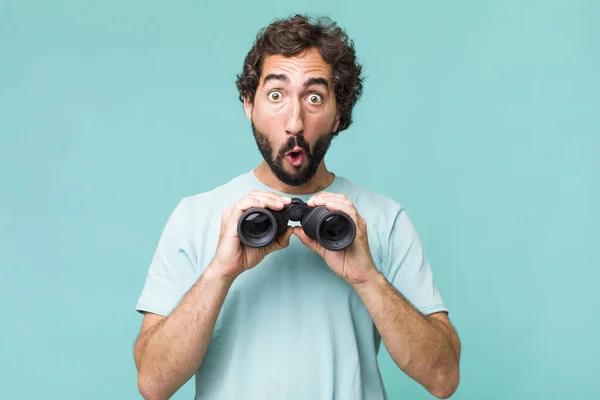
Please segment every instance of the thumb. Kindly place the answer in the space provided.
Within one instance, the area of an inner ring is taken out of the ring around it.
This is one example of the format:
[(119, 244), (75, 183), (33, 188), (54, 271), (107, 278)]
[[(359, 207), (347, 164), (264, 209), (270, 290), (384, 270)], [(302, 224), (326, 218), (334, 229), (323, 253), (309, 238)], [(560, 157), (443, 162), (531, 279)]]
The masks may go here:
[(279, 250), (288, 247), (291, 235), (293, 232), (292, 227), (288, 227), (284, 233), (280, 236), (276, 238), (268, 245), (266, 250), (267, 254), (268, 254), (276, 250)]
[(306, 234), (301, 226), (295, 226), (293, 232), (300, 240), (302, 243), (311, 249), (318, 253), (320, 252), (320, 244), (314, 239), (313, 239), (306, 235)]

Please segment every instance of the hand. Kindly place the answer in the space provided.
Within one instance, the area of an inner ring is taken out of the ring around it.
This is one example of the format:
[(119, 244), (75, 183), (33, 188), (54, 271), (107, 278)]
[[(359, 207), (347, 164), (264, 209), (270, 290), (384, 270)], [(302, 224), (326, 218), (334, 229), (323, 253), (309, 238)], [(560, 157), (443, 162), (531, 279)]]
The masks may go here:
[(268, 208), (274, 210), (281, 210), (286, 205), (291, 203), (291, 198), (286, 197), (270, 192), (254, 190), (240, 199), (234, 204), (223, 210), (219, 241), (213, 263), (214, 268), (224, 277), (234, 279), (245, 271), (254, 267), (267, 255), (274, 251), (287, 247), (292, 233), (292, 228), (288, 227), (284, 234), (276, 238), (267, 246), (260, 248), (251, 248), (244, 245), (238, 236), (237, 227), (240, 218), (244, 211), (254, 207)]
[(350, 216), (356, 225), (356, 237), (354, 242), (344, 250), (340, 251), (332, 251), (325, 248), (315, 239), (308, 237), (304, 232), (301, 226), (296, 226), (293, 232), (305, 245), (321, 255), (328, 265), (333, 271), (352, 285), (359, 285), (373, 278), (378, 271), (376, 270), (369, 247), (367, 234), (366, 221), (360, 216), (352, 202), (343, 195), (326, 192), (322, 192), (308, 199), (307, 203), (308, 207), (325, 206), (330, 210), (342, 211)]

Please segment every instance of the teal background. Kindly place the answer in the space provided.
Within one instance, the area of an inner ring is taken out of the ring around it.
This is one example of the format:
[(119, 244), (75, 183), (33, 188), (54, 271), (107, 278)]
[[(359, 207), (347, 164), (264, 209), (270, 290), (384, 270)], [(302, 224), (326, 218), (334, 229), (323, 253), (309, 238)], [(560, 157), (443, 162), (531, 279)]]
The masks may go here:
[[(325, 13), (349, 30), (367, 74), (364, 96), (356, 108), (354, 125), (334, 141), (326, 162), (334, 172), (404, 203), (422, 238), (463, 345), (461, 384), (453, 399), (593, 399), (600, 393), (598, 296), (599, 180), (600, 3), (592, 1), (418, 1), (302, 1), (294, 3), (260, 0), (254, 2), (60, 1), (0, 1), (0, 297), (3, 318), (0, 333), (0, 396), (4, 399), (139, 399), (132, 348), (142, 318), (134, 310), (153, 251), (166, 219), (181, 197), (209, 189), (258, 164), (261, 160), (233, 83), (257, 31), (274, 19), (296, 12)], [(384, 348), (379, 359), (390, 399), (426, 399), (433, 398), (396, 368)], [(192, 399), (191, 381), (173, 398)]]

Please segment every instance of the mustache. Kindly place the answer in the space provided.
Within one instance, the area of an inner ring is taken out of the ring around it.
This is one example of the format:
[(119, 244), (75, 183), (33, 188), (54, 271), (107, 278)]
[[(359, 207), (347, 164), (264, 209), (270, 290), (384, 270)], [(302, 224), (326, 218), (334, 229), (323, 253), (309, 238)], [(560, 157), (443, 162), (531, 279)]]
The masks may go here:
[(310, 154), (310, 147), (309, 143), (305, 140), (303, 136), (291, 136), (280, 150), (279, 153), (283, 156), (287, 152), (291, 150), (297, 146), (301, 148), (308, 154)]

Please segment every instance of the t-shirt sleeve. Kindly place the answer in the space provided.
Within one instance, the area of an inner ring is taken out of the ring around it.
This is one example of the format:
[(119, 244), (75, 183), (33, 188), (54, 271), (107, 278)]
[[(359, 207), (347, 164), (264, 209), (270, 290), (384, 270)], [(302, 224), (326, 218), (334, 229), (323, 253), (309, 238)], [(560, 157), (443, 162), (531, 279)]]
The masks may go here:
[(190, 221), (190, 210), (185, 197), (175, 208), (168, 219), (159, 239), (156, 249), (147, 272), (146, 279), (136, 306), (136, 310), (141, 313), (150, 312), (165, 316), (169, 315), (178, 304), (197, 279), (194, 246)]
[(419, 236), (411, 220), (403, 208), (396, 215), (395, 220), (390, 233), (387, 251), (387, 280), (418, 310), (425, 315), (441, 311), (449, 312), (434, 281), (432, 270)]

